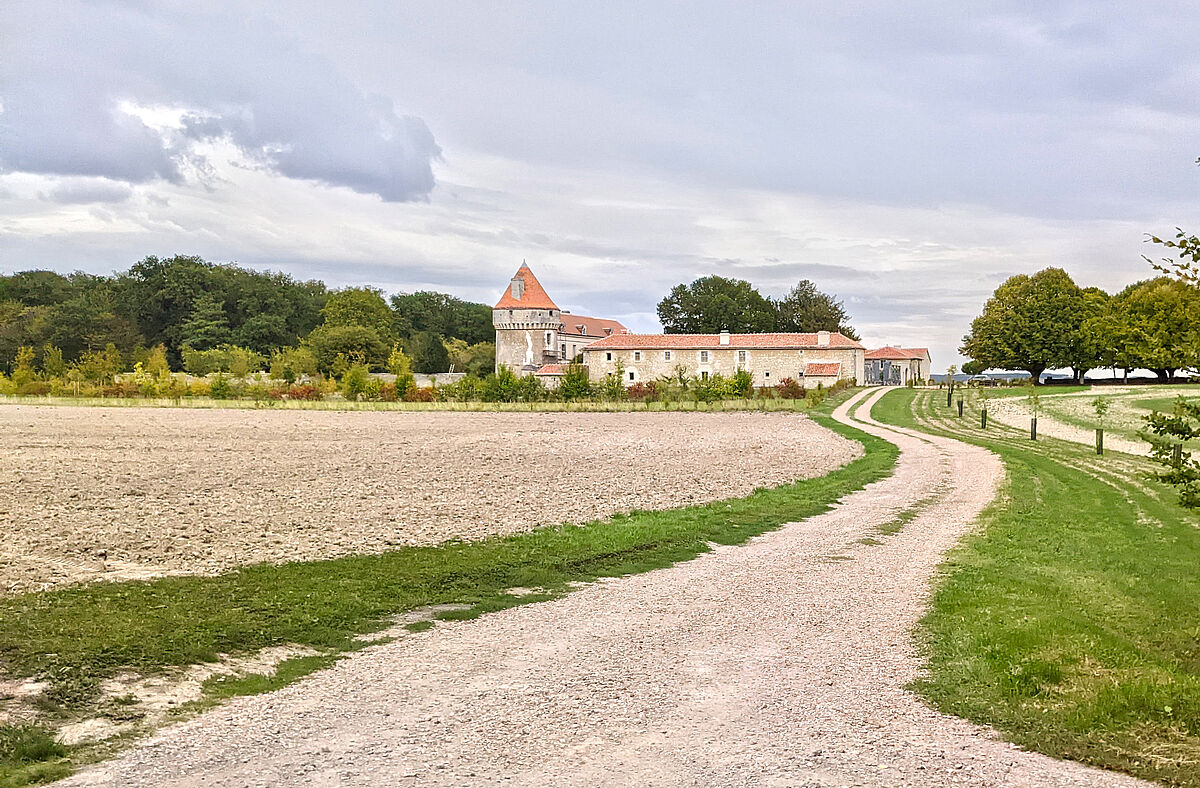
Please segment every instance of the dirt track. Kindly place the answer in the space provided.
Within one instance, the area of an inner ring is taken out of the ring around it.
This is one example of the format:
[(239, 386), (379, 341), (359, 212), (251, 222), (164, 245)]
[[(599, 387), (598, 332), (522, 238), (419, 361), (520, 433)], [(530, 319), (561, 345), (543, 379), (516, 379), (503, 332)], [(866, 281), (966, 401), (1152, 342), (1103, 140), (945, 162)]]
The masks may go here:
[[(514, 608), (373, 647), (316, 676), (273, 694), (244, 698), (158, 735), (117, 760), (69, 780), (69, 786), (447, 786), (451, 785), (576, 786), (1136, 786), (1138, 781), (1017, 750), (968, 723), (933, 712), (903, 688), (918, 672), (910, 634), (924, 608), (930, 580), (943, 552), (966, 532), (1004, 474), (998, 457), (956, 441), (867, 426), (902, 447), (896, 474), (848, 497), (833, 511), (668, 569), (597, 583), (556, 601)], [(858, 542), (921, 500), (922, 513), (879, 545)]]
[(424, 413), (56, 407), (0, 405), (0, 431), (5, 441), (0, 473), (0, 593), (84, 580), (144, 577), (171, 572), (212, 573), (243, 563), (321, 558), (525, 530), (538, 525), (586, 521), (635, 508), (657, 509), (744, 495), (759, 486), (772, 486), (823, 473), (856, 457), (861, 448), (795, 413)]

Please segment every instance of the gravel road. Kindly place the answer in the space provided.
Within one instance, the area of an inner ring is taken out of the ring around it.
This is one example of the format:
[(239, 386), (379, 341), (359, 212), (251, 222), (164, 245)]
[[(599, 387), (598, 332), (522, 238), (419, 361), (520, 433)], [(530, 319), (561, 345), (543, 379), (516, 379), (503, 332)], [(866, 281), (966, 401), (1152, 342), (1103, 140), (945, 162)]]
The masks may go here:
[[(948, 439), (897, 431), (868, 422), (865, 428), (896, 442), (903, 450), (895, 475), (848, 497), (830, 512), (671, 568), (597, 583), (552, 602), (523, 606), (372, 647), (309, 679), (272, 694), (243, 698), (155, 736), (118, 758), (62, 783), (66, 786), (511, 786), (1136, 786), (1138, 781), (1015, 749), (977, 726), (935, 713), (903, 688), (919, 671), (911, 641), (936, 565), (994, 494), (1004, 470), (994, 454)], [(901, 530), (876, 546), (858, 543), (907, 507), (932, 497), (932, 502)]]
[(583, 522), (632, 509), (659, 509), (746, 495), (759, 486), (773, 486), (825, 473), (853, 459), (862, 449), (795, 413), (540, 413), (362, 412), (61, 407), (0, 405), (0, 430), (5, 442), (0, 471), (0, 593), (91, 580), (141, 578), (168, 573), (216, 573), (248, 562), (308, 560), (527, 530), (540, 525)]

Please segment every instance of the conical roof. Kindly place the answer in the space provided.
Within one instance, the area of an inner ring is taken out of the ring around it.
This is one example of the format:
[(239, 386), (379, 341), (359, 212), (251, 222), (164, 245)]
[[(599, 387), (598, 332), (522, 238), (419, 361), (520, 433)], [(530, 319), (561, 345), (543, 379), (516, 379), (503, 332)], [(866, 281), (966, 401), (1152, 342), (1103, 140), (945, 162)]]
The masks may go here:
[(548, 295), (527, 264), (523, 263), (513, 278), (522, 280), (523, 286), (520, 297), (514, 297), (512, 283), (505, 290), (503, 295), (494, 308), (499, 309), (551, 309), (558, 310), (557, 306)]

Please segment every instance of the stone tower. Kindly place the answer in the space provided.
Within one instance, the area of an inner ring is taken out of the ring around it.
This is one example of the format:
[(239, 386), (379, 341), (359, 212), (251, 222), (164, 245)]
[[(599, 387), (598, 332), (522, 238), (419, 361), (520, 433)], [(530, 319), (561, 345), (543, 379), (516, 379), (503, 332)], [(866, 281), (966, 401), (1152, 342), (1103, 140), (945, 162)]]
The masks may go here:
[(519, 375), (531, 374), (544, 364), (558, 362), (557, 335), (562, 328), (561, 311), (548, 295), (527, 265), (523, 263), (510, 282), (503, 295), (493, 309), (493, 322), (496, 332), (496, 367), (507, 366)]

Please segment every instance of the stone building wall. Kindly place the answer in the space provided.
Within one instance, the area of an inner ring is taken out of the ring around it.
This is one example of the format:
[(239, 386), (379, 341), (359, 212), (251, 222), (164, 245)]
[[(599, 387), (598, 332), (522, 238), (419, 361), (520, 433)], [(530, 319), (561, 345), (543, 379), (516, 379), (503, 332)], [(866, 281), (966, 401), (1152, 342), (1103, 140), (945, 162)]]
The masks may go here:
[[(676, 366), (684, 366), (688, 375), (717, 374), (730, 377), (740, 366), (752, 372), (755, 386), (773, 386), (786, 377), (801, 381), (805, 364), (837, 361), (842, 364), (841, 378), (864, 380), (864, 350), (848, 348), (763, 349), (722, 346), (708, 349), (677, 349), (599, 350), (585, 349), (584, 358), (591, 380), (598, 381), (615, 372), (618, 360), (624, 365), (624, 384), (653, 380), (674, 374)], [(745, 353), (745, 363), (739, 363), (739, 352)], [(827, 386), (832, 379), (820, 378)], [(707, 350), (707, 362), (702, 357), (703, 350)]]
[(547, 359), (547, 353), (557, 360), (556, 338), (558, 329), (561, 325), (557, 310), (509, 310), (495, 309), (493, 313), (493, 322), (496, 329), (496, 367), (508, 366), (519, 374), (526, 363), (528, 350), (532, 347), (532, 364), (540, 367)]

